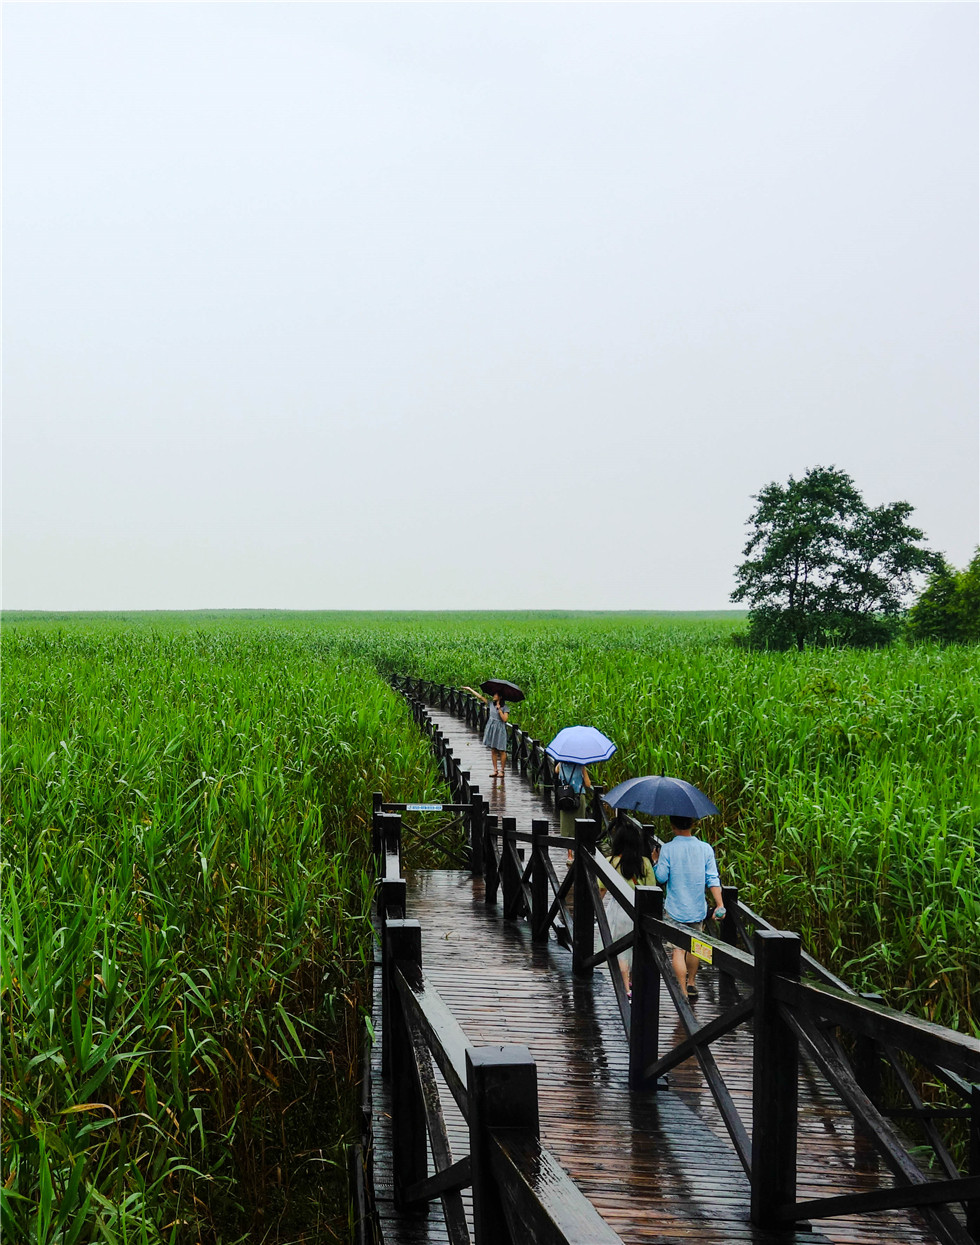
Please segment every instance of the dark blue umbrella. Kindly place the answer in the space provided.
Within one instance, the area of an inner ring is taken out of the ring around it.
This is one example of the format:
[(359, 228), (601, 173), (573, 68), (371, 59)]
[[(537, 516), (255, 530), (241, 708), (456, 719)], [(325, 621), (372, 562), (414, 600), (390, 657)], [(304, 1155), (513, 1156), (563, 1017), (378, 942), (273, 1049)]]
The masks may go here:
[(598, 763), (609, 759), (616, 750), (617, 746), (595, 727), (574, 725), (564, 728), (560, 731), (546, 748), (546, 752), (556, 761), (581, 765)]
[(662, 776), (644, 776), (623, 781), (601, 798), (612, 807), (654, 815), (683, 816), (697, 818), (716, 814), (720, 811), (700, 790), (684, 780)]

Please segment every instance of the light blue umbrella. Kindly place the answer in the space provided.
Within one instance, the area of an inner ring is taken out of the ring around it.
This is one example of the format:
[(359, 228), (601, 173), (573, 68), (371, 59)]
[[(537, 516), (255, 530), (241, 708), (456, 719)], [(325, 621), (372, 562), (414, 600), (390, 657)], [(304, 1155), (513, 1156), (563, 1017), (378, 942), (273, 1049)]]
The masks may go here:
[(595, 764), (609, 759), (618, 747), (596, 727), (575, 725), (562, 729), (546, 748), (546, 752), (556, 761), (580, 765)]

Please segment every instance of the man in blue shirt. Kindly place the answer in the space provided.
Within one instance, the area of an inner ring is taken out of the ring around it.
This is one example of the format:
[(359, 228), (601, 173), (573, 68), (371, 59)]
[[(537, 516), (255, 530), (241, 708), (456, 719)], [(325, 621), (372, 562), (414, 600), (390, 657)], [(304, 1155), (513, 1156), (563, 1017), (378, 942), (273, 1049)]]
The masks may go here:
[[(713, 848), (692, 836), (696, 820), (690, 817), (671, 816), (670, 821), (675, 837), (661, 848), (655, 867), (656, 880), (666, 886), (665, 913), (670, 919), (691, 929), (692, 933), (702, 931), (707, 912), (705, 892), (709, 888), (715, 903), (714, 919), (719, 920), (724, 917), (720, 880)], [(672, 961), (674, 971), (681, 989), (692, 1001), (698, 997), (695, 979), (700, 963), (699, 958), (674, 946)]]

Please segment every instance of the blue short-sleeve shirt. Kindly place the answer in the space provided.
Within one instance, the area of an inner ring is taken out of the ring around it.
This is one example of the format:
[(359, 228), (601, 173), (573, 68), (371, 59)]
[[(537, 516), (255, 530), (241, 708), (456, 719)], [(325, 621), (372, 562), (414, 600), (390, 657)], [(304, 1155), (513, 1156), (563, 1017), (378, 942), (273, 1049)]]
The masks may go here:
[(561, 762), (558, 769), (560, 781), (569, 784), (578, 795), (585, 791), (584, 767), (578, 764)]
[(677, 836), (663, 846), (655, 870), (657, 881), (666, 886), (665, 907), (667, 915), (677, 922), (686, 923), (702, 921), (707, 916), (706, 888), (721, 885), (713, 848), (695, 837)]

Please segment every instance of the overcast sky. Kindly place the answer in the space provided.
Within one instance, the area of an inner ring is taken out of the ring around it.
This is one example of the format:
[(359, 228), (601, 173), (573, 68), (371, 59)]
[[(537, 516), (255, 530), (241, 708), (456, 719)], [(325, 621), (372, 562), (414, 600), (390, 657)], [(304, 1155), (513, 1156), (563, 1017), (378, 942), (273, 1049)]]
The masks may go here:
[(3, 604), (7, 609), (194, 608), (726, 608), (754, 494), (767, 483), (831, 463), (850, 472), (870, 503), (910, 500), (932, 546), (964, 566), (978, 539), (978, 7), (972, 4), (522, 5), (4, 5)]

